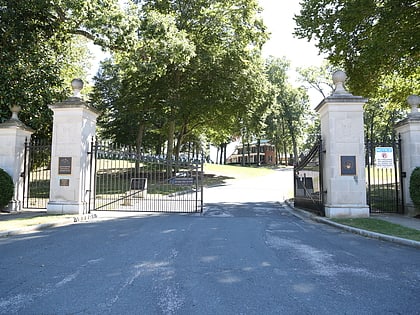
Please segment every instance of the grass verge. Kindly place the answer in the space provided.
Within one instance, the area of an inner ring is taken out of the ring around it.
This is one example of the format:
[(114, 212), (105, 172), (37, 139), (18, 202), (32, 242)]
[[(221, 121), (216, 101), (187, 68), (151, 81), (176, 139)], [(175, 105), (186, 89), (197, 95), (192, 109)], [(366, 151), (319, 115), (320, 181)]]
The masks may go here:
[(373, 218), (356, 218), (354, 219), (333, 219), (332, 221), (345, 225), (361, 229), (402, 238), (418, 241), (420, 241), (420, 231), (382, 220)]

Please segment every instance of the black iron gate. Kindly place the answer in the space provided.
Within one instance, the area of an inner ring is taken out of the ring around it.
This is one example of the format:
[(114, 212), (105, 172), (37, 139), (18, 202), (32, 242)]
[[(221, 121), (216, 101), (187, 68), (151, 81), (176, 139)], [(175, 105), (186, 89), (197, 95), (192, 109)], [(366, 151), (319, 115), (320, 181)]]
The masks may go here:
[(321, 140), (310, 150), (308, 154), (304, 156), (294, 168), (294, 206), (305, 209), (323, 216), (325, 215), (324, 206), (323, 186), (322, 167), (322, 142)]
[(169, 160), (164, 157), (147, 155), (138, 152), (134, 147), (119, 145), (97, 141), (92, 143), (90, 155), (91, 159), (91, 177), (90, 202), (89, 209), (97, 211), (109, 211), (117, 210), (121, 211), (170, 212), (188, 213), (193, 212), (202, 212), (203, 206), (203, 166), (202, 159), (191, 161), (179, 161)]
[(366, 141), (366, 171), (367, 193), (367, 201), (371, 213), (404, 213), (403, 185), (401, 180), (402, 174), (401, 139), (386, 143), (376, 143), (369, 140)]
[(24, 160), (24, 169), (22, 175), (24, 179), (23, 192), (23, 208), (45, 209), (49, 200), (50, 184), (51, 145), (51, 143), (45, 141), (34, 140), (30, 141), (25, 141)]

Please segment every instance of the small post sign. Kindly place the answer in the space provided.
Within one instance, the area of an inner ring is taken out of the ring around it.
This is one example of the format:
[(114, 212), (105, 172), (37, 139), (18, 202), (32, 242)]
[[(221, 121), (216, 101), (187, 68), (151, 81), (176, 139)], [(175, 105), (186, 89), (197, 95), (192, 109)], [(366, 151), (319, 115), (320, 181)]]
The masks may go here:
[(70, 175), (72, 171), (72, 158), (70, 157), (59, 157), (58, 170), (58, 174), (61, 175)]
[(375, 150), (375, 157), (376, 167), (379, 168), (393, 168), (394, 166), (394, 159), (393, 148), (391, 147), (376, 147)]

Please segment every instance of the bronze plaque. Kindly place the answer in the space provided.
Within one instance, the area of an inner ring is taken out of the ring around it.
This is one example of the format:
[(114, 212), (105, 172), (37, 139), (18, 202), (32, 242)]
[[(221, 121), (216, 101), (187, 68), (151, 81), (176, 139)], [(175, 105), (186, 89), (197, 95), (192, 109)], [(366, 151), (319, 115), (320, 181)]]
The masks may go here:
[(59, 157), (58, 170), (58, 174), (63, 175), (61, 174), (67, 175), (71, 174), (72, 170), (72, 158), (70, 157)]
[(59, 181), (60, 186), (69, 186), (69, 179), (60, 179), (60, 183)]
[(341, 175), (355, 176), (356, 174), (356, 156), (341, 156)]

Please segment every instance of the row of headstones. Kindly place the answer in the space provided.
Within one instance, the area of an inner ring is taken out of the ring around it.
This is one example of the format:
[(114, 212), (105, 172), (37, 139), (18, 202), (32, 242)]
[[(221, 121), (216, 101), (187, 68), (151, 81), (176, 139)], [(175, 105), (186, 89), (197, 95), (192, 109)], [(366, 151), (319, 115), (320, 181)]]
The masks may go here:
[[(324, 99), (316, 108), (321, 120), (321, 135), (324, 143), (325, 157), (323, 172), (324, 188), (327, 192), (325, 200), (325, 211), (327, 217), (369, 217), (369, 209), (366, 203), (365, 158), (363, 107), (367, 100), (362, 97), (353, 95), (344, 89), (345, 72), (338, 71), (333, 74), (335, 89), (331, 96)], [(84, 214), (88, 212), (88, 194), (90, 183), (88, 156), (90, 140), (95, 136), (97, 112), (81, 99), (80, 91), (83, 87), (83, 81), (75, 79), (71, 82), (75, 94), (65, 101), (49, 106), (53, 113), (53, 129), (50, 182), (50, 197), (47, 207), (49, 213), (61, 213)], [(15, 194), (9, 210), (19, 212), (22, 208), (23, 179), (20, 175), (23, 169), (25, 140), (30, 138), (33, 131), (22, 123), (18, 117), (19, 107), (15, 106), (12, 110), (12, 118), (0, 125), (0, 167), (10, 174), (15, 184)], [(407, 99), (412, 109), (408, 117), (398, 123), (396, 128), (404, 143), (402, 152), (404, 172), (408, 175), (403, 179), (406, 188), (411, 173), (416, 166), (420, 166), (420, 115), (418, 108), (420, 97), (412, 95)], [(343, 157), (348, 158), (354, 171), (351, 177), (341, 172)], [(407, 216), (417, 213), (406, 189), (405, 206)]]

